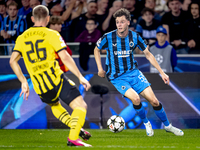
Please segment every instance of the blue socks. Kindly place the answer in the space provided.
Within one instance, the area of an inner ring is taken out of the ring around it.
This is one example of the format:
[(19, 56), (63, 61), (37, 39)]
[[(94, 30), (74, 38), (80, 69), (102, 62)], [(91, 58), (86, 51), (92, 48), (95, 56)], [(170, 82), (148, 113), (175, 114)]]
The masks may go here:
[(150, 120), (147, 119), (145, 110), (141, 103), (138, 105), (134, 105), (133, 103), (133, 106), (137, 113), (144, 123), (146, 123)]
[[(164, 108), (163, 108), (161, 103), (159, 103), (159, 106), (155, 107), (153, 107), (154, 110), (156, 115), (157, 115), (159, 119), (163, 122), (165, 126), (169, 126), (170, 124), (165, 111)], [(141, 103), (138, 105), (134, 105), (133, 103), (133, 106), (137, 113), (144, 123), (146, 123), (150, 120), (147, 119), (145, 110)]]
[(157, 107), (153, 107), (154, 110), (156, 115), (157, 115), (159, 119), (163, 122), (165, 126), (169, 126), (169, 124), (170, 124), (164, 109), (162, 106), (161, 102), (160, 105)]

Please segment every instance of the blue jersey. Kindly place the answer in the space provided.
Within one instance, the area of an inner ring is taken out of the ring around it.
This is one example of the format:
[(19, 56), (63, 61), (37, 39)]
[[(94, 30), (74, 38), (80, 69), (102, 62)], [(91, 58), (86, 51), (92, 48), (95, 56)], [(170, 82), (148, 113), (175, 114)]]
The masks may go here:
[(114, 30), (114, 31), (104, 34), (97, 42), (97, 48), (101, 50), (105, 50), (107, 51), (106, 62), (106, 74), (109, 80), (110, 79), (111, 80), (116, 78), (121, 75), (136, 68), (136, 62), (134, 59), (133, 51), (138, 47), (141, 51), (145, 50), (147, 46), (145, 43), (145, 42), (137, 33), (130, 30), (127, 36), (123, 38), (121, 37), (117, 34), (117, 30)]
[(5, 42), (8, 43), (15, 43), (16, 38), (27, 29), (26, 22), (22, 17), (17, 16), (17, 17), (15, 20), (11, 21), (8, 15), (7, 17), (5, 17), (3, 22), (2, 25), (2, 27), (3, 25), (2, 30), (5, 30), (10, 36), (11, 34), (11, 38), (10, 39), (6, 39)]

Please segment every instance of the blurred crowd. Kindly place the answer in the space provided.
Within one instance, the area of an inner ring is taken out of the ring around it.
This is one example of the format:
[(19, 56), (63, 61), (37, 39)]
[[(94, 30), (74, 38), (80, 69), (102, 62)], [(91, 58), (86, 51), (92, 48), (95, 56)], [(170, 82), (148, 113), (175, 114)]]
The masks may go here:
[[(177, 54), (200, 54), (200, 23), (199, 12), (200, 0), (122, 0), (96, 0), (98, 1), (90, 0), (14, 0), (0, 0), (0, 43), (15, 43), (16, 38), (25, 30), (33, 26), (33, 22), (31, 21), (32, 9), (36, 6), (41, 4), (47, 6), (51, 16), (56, 16), (62, 20), (54, 23), (61, 27), (60, 33), (66, 42), (80, 42), (80, 53), (87, 49), (89, 54), (92, 53), (96, 41), (105, 33), (116, 29), (115, 21), (113, 15), (115, 11), (121, 8), (125, 8), (129, 10), (131, 14), (131, 18), (130, 29), (138, 33), (142, 38), (146, 40), (149, 45), (154, 45), (157, 40), (156, 36), (158, 27), (161, 26), (166, 29), (167, 40), (173, 47), (176, 51)], [(7, 48), (0, 46), (0, 55), (9, 55), (12, 51), (12, 47), (5, 46)], [(135, 53), (140, 53), (142, 52), (136, 51)]]

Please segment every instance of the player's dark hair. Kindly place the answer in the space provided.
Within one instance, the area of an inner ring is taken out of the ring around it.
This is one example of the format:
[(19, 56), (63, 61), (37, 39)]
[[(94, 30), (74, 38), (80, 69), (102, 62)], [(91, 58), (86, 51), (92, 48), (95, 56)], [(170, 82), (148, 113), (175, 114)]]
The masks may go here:
[(150, 12), (154, 17), (154, 11), (152, 9), (145, 7), (141, 12), (142, 16), (143, 15), (147, 12)]
[(113, 16), (116, 20), (117, 17), (125, 16), (125, 17), (129, 22), (131, 20), (131, 16), (129, 11), (127, 9), (123, 8), (122, 8), (118, 10), (113, 14)]
[(35, 7), (34, 8), (32, 12), (32, 14), (35, 20), (39, 20), (44, 19), (49, 15), (49, 11), (47, 7), (43, 5), (39, 5)]

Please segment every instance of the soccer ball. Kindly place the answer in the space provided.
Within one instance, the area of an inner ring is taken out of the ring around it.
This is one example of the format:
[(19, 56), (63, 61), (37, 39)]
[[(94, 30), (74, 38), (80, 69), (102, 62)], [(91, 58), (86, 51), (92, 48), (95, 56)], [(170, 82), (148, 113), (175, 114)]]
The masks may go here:
[(125, 126), (125, 122), (123, 118), (120, 116), (114, 115), (110, 117), (107, 122), (107, 126), (110, 131), (116, 133), (123, 131), (123, 130)]

